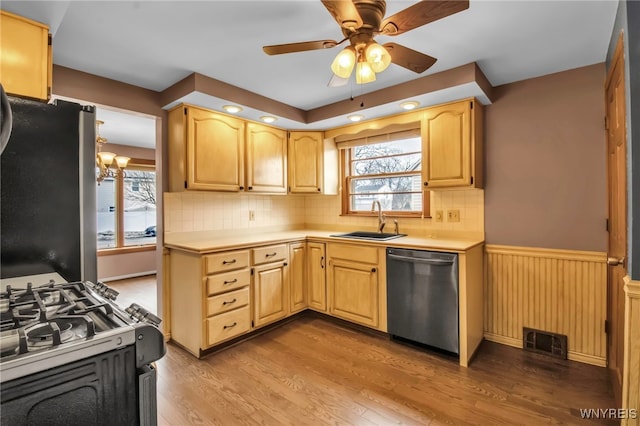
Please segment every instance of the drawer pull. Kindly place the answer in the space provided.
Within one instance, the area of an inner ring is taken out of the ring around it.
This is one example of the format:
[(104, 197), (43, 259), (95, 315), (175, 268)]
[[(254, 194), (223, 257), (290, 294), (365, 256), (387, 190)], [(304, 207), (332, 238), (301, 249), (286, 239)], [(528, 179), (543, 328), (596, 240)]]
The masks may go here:
[(277, 254), (277, 252), (273, 252), (275, 253), (272, 253), (268, 254), (270, 253), (265, 254), (265, 257), (269, 258), (270, 257), (276, 256)]
[(227, 285), (232, 284), (237, 282), (239, 280), (236, 278), (232, 280), (226, 280), (222, 283), (225, 285)]
[(233, 300), (229, 301), (224, 301), (223, 304), (224, 305), (232, 304), (236, 302), (237, 300), (235, 297)]
[(237, 326), (237, 322), (232, 323), (234, 324), (228, 325), (224, 325), (223, 328), (224, 329), (232, 328), (236, 326)]
[(371, 271), (373, 273), (374, 273), (378, 270), (376, 268), (372, 268)]
[(223, 265), (232, 264), (236, 263), (236, 259), (233, 259), (229, 261), (224, 260), (222, 263)]

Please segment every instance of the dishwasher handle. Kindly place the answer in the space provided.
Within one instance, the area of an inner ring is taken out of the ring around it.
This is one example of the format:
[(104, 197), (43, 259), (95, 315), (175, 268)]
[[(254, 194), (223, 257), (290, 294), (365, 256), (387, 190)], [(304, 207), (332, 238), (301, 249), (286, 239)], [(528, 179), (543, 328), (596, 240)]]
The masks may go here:
[(416, 263), (422, 263), (434, 265), (443, 266), (451, 265), (455, 262), (453, 260), (433, 259), (427, 259), (414, 257), (402, 256), (389, 253), (387, 254), (388, 258), (393, 259), (409, 262)]

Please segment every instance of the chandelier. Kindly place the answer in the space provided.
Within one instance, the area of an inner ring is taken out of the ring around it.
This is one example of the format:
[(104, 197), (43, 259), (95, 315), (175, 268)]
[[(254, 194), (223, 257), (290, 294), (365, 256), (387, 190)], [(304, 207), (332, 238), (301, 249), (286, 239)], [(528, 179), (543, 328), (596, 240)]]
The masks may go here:
[(121, 156), (111, 152), (102, 151), (102, 146), (107, 143), (107, 139), (100, 136), (100, 126), (105, 123), (100, 120), (96, 120), (96, 141), (97, 149), (96, 162), (98, 169), (97, 181), (99, 185), (105, 178), (115, 178), (119, 176), (123, 177), (125, 176), (124, 171), (127, 166), (130, 159), (129, 157)]

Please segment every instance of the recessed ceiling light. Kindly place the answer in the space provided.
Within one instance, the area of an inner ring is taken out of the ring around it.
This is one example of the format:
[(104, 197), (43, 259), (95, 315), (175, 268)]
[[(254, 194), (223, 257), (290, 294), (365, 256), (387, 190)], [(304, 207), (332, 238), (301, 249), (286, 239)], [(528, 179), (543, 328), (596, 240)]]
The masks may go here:
[(264, 122), (268, 123), (272, 123), (276, 121), (277, 119), (276, 117), (272, 116), (263, 116), (259, 118)]
[(356, 115), (351, 115), (347, 117), (350, 120), (354, 122), (356, 122), (361, 121), (364, 117), (365, 116), (358, 114), (354, 114)]
[(401, 108), (405, 109), (406, 110), (411, 110), (416, 108), (420, 103), (416, 101), (408, 101), (400, 104)]
[(225, 105), (222, 107), (226, 112), (233, 113), (237, 113), (242, 111), (243, 110), (241, 107), (234, 105)]

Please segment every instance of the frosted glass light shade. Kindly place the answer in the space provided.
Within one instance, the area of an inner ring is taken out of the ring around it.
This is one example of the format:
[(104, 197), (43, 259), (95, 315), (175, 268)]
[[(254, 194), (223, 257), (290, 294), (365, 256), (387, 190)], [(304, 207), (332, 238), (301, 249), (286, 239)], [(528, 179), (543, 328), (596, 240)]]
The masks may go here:
[(345, 78), (349, 78), (354, 67), (356, 60), (356, 56), (354, 47), (349, 46), (344, 49), (337, 55), (331, 65), (331, 69), (337, 77)]
[(370, 65), (372, 70), (377, 73), (384, 71), (388, 67), (391, 62), (391, 57), (386, 49), (378, 43), (372, 42), (366, 47), (365, 52), (365, 56), (367, 61)]
[(358, 62), (356, 69), (356, 84), (363, 84), (375, 81), (376, 77), (375, 73), (368, 62)]
[(130, 157), (120, 156), (116, 156), (115, 158), (118, 168), (122, 169), (126, 168), (130, 159)]
[(116, 155), (115, 153), (107, 152), (100, 152), (97, 154), (103, 165), (107, 166), (105, 167), (110, 167), (113, 162)]

